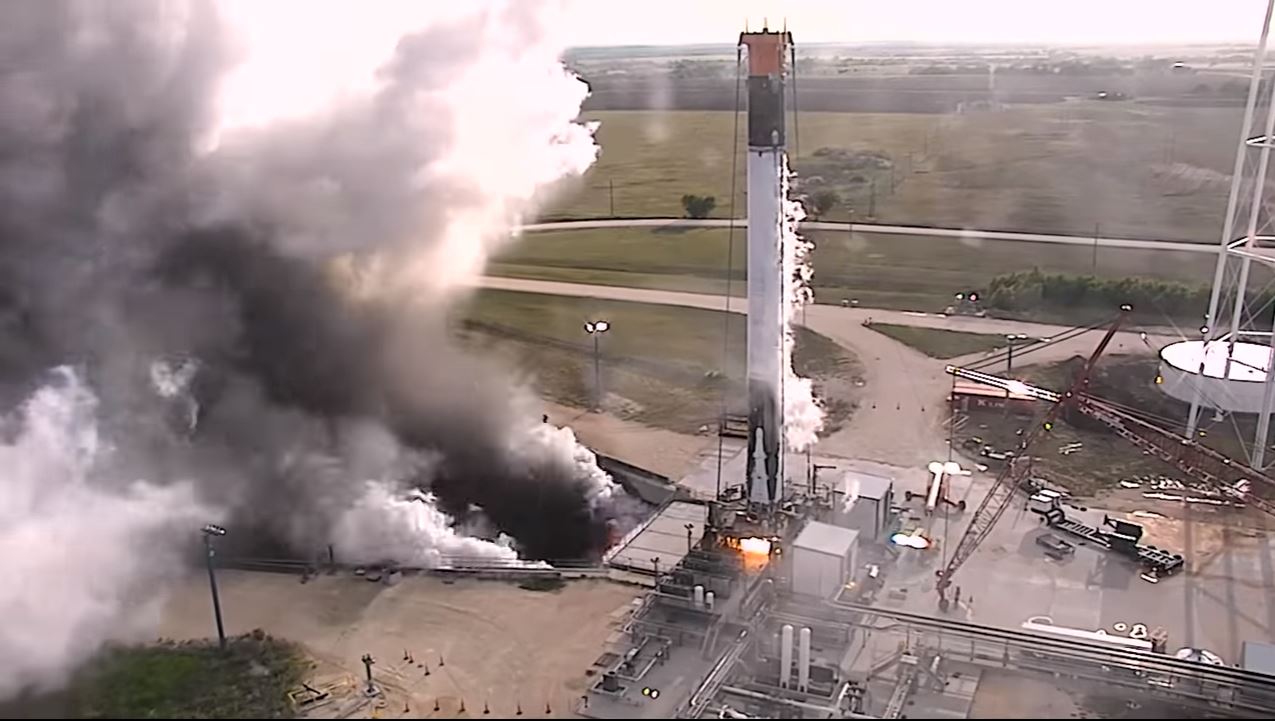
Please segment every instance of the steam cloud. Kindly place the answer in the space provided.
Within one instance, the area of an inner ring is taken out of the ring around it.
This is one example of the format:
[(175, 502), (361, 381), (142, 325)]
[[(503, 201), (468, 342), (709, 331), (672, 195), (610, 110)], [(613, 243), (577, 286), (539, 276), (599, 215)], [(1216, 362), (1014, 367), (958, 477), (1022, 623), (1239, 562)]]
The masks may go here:
[[(357, 5), (251, 4), (265, 16), (304, 9), (307, 21), (279, 24), (278, 33), (239, 33), (214, 2), (16, 0), (0, 7), (0, 340), (0, 409), (6, 409), (0, 453), (0, 613), (0, 697), (26, 687), (55, 685), (102, 642), (125, 634), (204, 521), (224, 519), (233, 529), (224, 544), (312, 553), (333, 542), (341, 560), (435, 565), (455, 558), (550, 559), (587, 555), (604, 541), (613, 485), (568, 430), (544, 427), (519, 388), (447, 343), (447, 310), (490, 252), (557, 180), (583, 171), (597, 154), (590, 129), (575, 122), (587, 88), (560, 65), (552, 8), (541, 2), (418, 4), (438, 16), (420, 19), (396, 44), (363, 43), (364, 55), (341, 52), (364, 18)], [(245, 45), (296, 60), (309, 72), (286, 74), (231, 103), (224, 80), (276, 77), (256, 72)], [(293, 88), (332, 75), (342, 81), (304, 102), (290, 102)], [(315, 16), (326, 16), (328, 33), (307, 54), (297, 47)], [(349, 56), (372, 64), (334, 74), (330, 58)], [(381, 40), (394, 40), (404, 26), (382, 22)], [(463, 531), (486, 527), (485, 539)]]
[(795, 323), (797, 314), (804, 305), (814, 300), (809, 283), (814, 270), (807, 258), (814, 245), (798, 234), (798, 225), (806, 216), (802, 203), (790, 196), (791, 181), (795, 174), (790, 170), (786, 155), (783, 160), (781, 187), (782, 213), (781, 230), (783, 254), (784, 284), (784, 344), (783, 349), (784, 387), (783, 398), (785, 426), (785, 439), (789, 448), (798, 451), (804, 450), (816, 442), (824, 424), (824, 411), (814, 394), (811, 380), (797, 376), (793, 364), (793, 350), (795, 343)]

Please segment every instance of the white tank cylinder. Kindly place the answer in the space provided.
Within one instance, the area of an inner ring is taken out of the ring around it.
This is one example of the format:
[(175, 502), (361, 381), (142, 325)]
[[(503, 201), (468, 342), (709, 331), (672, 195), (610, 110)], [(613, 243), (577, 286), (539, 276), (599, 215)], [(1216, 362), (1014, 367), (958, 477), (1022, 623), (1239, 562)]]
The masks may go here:
[(708, 591), (705, 596), (705, 605), (707, 610), (712, 611), (714, 607), (715, 603), (715, 593), (712, 591)]
[(705, 592), (703, 585), (696, 585), (693, 589), (693, 600), (695, 608), (701, 608), (704, 606)]
[(780, 687), (787, 688), (790, 684), (793, 657), (794, 627), (790, 624), (786, 624), (781, 627), (780, 650), (780, 666), (779, 683)]
[(800, 632), (799, 638), (798, 661), (798, 673), (797, 688), (801, 691), (807, 691), (809, 682), (811, 653), (811, 629), (807, 627), (803, 627)]

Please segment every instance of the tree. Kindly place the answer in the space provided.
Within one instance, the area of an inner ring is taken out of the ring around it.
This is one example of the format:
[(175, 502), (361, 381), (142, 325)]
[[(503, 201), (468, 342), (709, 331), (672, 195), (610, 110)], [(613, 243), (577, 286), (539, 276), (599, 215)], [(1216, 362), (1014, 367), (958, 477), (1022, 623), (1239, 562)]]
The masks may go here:
[(811, 199), (811, 211), (813, 216), (817, 218), (824, 216), (840, 203), (840, 199), (836, 192), (826, 189), (816, 192)]
[(690, 194), (682, 195), (681, 202), (688, 218), (699, 219), (707, 218), (711, 213), (715, 207), (716, 201), (714, 196), (701, 196)]

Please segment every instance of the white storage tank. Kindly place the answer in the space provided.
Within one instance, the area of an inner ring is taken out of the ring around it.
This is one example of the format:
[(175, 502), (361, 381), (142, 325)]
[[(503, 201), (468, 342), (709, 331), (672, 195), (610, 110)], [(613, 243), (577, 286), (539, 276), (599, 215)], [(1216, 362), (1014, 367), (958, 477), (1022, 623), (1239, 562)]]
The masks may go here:
[(857, 547), (858, 531), (819, 522), (811, 521), (805, 526), (792, 544), (790, 555), (793, 592), (825, 598), (834, 597), (850, 579), (856, 566), (855, 560)]
[(780, 667), (779, 684), (781, 688), (789, 688), (792, 668), (794, 641), (794, 627), (790, 624), (786, 624), (781, 627), (780, 646)]
[(1235, 413), (1258, 413), (1261, 409), (1265, 381), (1271, 354), (1269, 347), (1263, 343), (1238, 342), (1233, 345), (1228, 341), (1217, 340), (1208, 342), (1192, 340), (1173, 343), (1161, 349), (1157, 382), (1162, 392), (1186, 403), (1192, 403), (1198, 388), (1206, 405)]

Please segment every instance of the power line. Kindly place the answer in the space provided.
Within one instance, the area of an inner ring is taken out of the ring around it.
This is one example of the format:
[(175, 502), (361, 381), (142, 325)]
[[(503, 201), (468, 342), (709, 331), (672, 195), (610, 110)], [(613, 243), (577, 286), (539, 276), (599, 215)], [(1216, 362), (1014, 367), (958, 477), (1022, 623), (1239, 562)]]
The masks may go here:
[(730, 389), (729, 376), (729, 348), (732, 292), (733, 288), (733, 254), (736, 219), (735, 209), (738, 159), (738, 145), (742, 64), (742, 45), (737, 50), (735, 86), (734, 116), (731, 155), (731, 188), (729, 204), (729, 226), (725, 274), (726, 278), (723, 321), (722, 362), (722, 372), (724, 380), (721, 396), (717, 430), (716, 497), (721, 497), (722, 485), (723, 448), (724, 440), (722, 432), (724, 428), (727, 404), (727, 394)]

